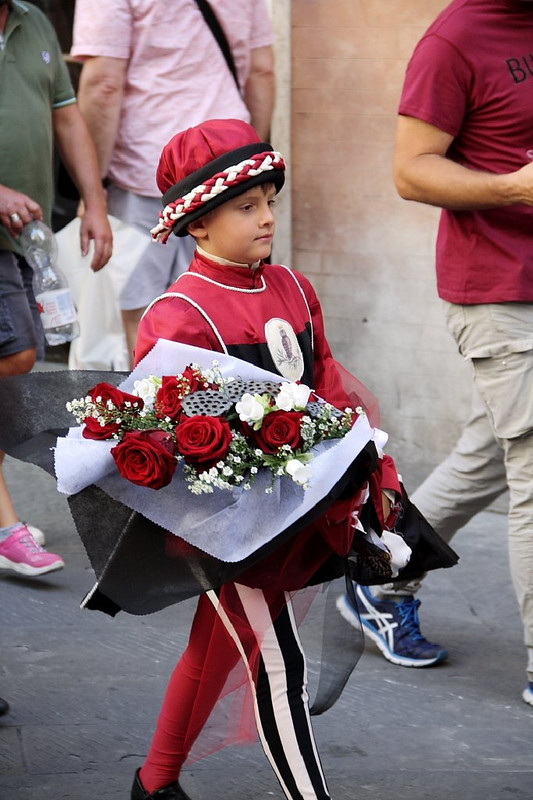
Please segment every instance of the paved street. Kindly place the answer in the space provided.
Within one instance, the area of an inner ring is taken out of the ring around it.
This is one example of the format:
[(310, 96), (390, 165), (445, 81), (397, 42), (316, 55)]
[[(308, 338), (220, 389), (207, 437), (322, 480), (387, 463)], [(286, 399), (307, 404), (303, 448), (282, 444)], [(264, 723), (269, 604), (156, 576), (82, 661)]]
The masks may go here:
[[(459, 566), (432, 575), (422, 594), (422, 619), (425, 635), (448, 646), (451, 654), (448, 664), (424, 671), (391, 666), (369, 645), (337, 706), (316, 720), (317, 736), (334, 800), (491, 800), (512, 798), (530, 800), (533, 796), (533, 710), (520, 700), (525, 678), (521, 629), (507, 565), (505, 518), (501, 513), (487, 512), (478, 516), (454, 541), (461, 558)], [(53, 479), (37, 468), (8, 459), (5, 473), (21, 516), (47, 531), (48, 547), (65, 557), (66, 569), (41, 578), (24, 579), (6, 571), (0, 573), (2, 620), (0, 694), (11, 703), (11, 713), (0, 720), (0, 800), (128, 800), (132, 778), (146, 751), (168, 675), (185, 644), (192, 607), (187, 603), (144, 618), (121, 615), (114, 619), (78, 608), (79, 601), (93, 583), (93, 575), (72, 523), (65, 498), (56, 493)], [(281, 793), (258, 745), (217, 754), (184, 773), (183, 784), (194, 800), (281, 798)]]

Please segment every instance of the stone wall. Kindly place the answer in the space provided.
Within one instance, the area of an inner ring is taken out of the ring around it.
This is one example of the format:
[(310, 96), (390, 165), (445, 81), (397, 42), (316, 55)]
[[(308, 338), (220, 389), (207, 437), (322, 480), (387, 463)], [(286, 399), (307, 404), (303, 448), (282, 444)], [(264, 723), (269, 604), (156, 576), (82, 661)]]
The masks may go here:
[(377, 394), (381, 402), (383, 428), (392, 435), (388, 450), (395, 455), (411, 489), (452, 447), (469, 406), (469, 367), (461, 360), (446, 329), (441, 304), (436, 293), (433, 255), (439, 210), (399, 199), (391, 179), (397, 108), (407, 60), (420, 36), (446, 4), (445, 0), (291, 0), (292, 126), (291, 159), (292, 181), (292, 265), (311, 278), (323, 303), (328, 337), (335, 355)]

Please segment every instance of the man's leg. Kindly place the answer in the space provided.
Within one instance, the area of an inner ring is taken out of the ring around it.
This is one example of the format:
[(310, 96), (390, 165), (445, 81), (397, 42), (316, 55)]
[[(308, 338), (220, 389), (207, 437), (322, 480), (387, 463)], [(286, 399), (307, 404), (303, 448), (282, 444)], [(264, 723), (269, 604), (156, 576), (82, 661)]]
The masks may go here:
[[(482, 400), (474, 385), (472, 395), (472, 403), (470, 416), (452, 453), (438, 466), (433, 471), (411, 496), (412, 501), (439, 535), (447, 542), (478, 513), (486, 508), (507, 490), (507, 484), (503, 450), (495, 437)], [(376, 596), (407, 595), (417, 591), (424, 576), (420, 576), (420, 580), (392, 583), (376, 589)]]
[[(435, 530), (447, 541), (476, 514), (487, 506), (507, 489), (503, 451), (495, 438), (482, 401), (474, 388), (471, 415), (453, 451), (428, 477), (410, 498)], [(448, 653), (440, 645), (431, 643), (421, 634), (418, 617), (419, 600), (414, 597), (423, 580), (422, 574), (419, 579), (391, 583), (370, 588), (356, 585), (355, 590), (359, 614), (354, 609), (347, 594), (338, 600), (339, 612), (356, 626), (360, 615), (365, 633), (378, 647), (386, 659), (397, 665), (415, 667), (425, 667), (444, 661)]]
[(509, 556), (511, 575), (524, 627), (524, 637), (527, 653), (527, 677), (529, 686), (524, 695), (523, 699), (533, 706), (533, 641), (533, 457), (533, 434), (516, 439), (506, 440), (505, 445), (507, 474), (510, 491), (509, 527)]
[[(38, 355), (44, 354), (44, 337), (35, 300), (31, 286), (32, 270), (24, 261), (8, 251), (0, 251), (0, 376), (11, 376), (30, 372)], [(4, 453), (0, 451), (0, 568), (31, 576), (40, 575), (63, 567), (64, 563), (60, 556), (47, 552), (37, 543), (28, 527), (21, 521), (15, 508), (3, 472)]]
[(521, 614), (527, 651), (527, 665), (528, 687), (522, 696), (525, 701), (533, 706), (533, 373), (533, 352), (532, 341), (533, 319), (533, 304), (507, 303), (493, 305), (466, 307), (449, 306), (447, 314), (448, 323), (464, 356), (472, 359), (476, 384), (487, 409), (487, 414), (494, 432), (504, 451), (507, 482), (510, 494), (509, 531), (510, 570)]
[(474, 386), (471, 415), (454, 450), (426, 479), (411, 496), (413, 502), (440, 536), (447, 542), (478, 513), (486, 508), (507, 490), (503, 450), (495, 438), (483, 403)]

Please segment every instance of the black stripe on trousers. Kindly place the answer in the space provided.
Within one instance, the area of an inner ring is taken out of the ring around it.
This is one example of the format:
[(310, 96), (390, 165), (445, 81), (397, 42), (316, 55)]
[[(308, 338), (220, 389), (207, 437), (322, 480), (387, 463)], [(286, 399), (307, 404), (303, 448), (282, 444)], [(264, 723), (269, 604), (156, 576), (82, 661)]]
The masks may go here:
[[(290, 611), (286, 606), (273, 624), (273, 626), (285, 666), (289, 707), (296, 740), (316, 796), (317, 800), (331, 800), (327, 791), (316, 747), (307, 705), (302, 698), (306, 666), (304, 657)], [(292, 800), (302, 800), (302, 796), (283, 748), (273, 704), (270, 681), (263, 658), (261, 655), (258, 673), (256, 692), (259, 713), (264, 734), (276, 766)]]

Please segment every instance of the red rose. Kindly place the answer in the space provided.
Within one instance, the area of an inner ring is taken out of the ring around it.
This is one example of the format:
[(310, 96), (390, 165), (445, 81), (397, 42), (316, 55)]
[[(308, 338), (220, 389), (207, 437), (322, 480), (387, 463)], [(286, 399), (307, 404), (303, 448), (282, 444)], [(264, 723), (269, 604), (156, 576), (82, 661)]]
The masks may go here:
[[(115, 387), (105, 382), (98, 384), (92, 389), (88, 393), (94, 403), (98, 403), (104, 413), (107, 409), (107, 401), (109, 400), (118, 411), (122, 411), (127, 407), (125, 403), (135, 404), (138, 409), (144, 408), (144, 401), (139, 397), (126, 393)], [(121, 424), (111, 421), (102, 426), (98, 420), (90, 416), (84, 419), (85, 426), (82, 432), (83, 438), (96, 439), (108, 439), (118, 432)]]
[(136, 404), (141, 410), (144, 406), (144, 401), (140, 398), (134, 395), (127, 393), (112, 385), (104, 382), (98, 384), (92, 389), (88, 393), (92, 400), (96, 402), (99, 397), (104, 405), (109, 399), (117, 409), (124, 409), (127, 403)]
[(176, 427), (176, 441), (179, 452), (183, 455), (186, 462), (201, 471), (207, 470), (226, 457), (232, 438), (231, 428), (225, 418), (196, 415), (191, 417), (187, 417)]
[(265, 415), (260, 429), (256, 430), (248, 426), (247, 436), (252, 439), (261, 450), (268, 454), (276, 454), (279, 448), (284, 445), (289, 445), (293, 451), (297, 449), (303, 444), (300, 427), (303, 414), (302, 412), (278, 410)]
[(121, 475), (132, 483), (154, 489), (159, 489), (169, 484), (172, 479), (177, 463), (175, 456), (175, 445), (171, 434), (163, 431), (156, 430), (132, 431), (126, 433), (121, 443), (110, 450)]
[(82, 435), (84, 438), (101, 440), (113, 438), (114, 434), (120, 430), (120, 424), (111, 422), (104, 425), (101, 425), (98, 420), (92, 417), (88, 417), (84, 419), (85, 426), (82, 431)]
[(176, 376), (163, 376), (161, 388), (157, 392), (154, 406), (157, 414), (160, 418), (168, 417), (173, 420), (177, 420), (181, 412), (182, 400), (185, 395), (184, 390), (183, 382), (177, 380)]
[(155, 403), (156, 412), (159, 417), (168, 417), (173, 420), (177, 420), (181, 413), (183, 398), (189, 394), (209, 388), (214, 388), (210, 385), (206, 386), (195, 370), (188, 366), (184, 370), (181, 376), (162, 376), (162, 387), (157, 392)]

